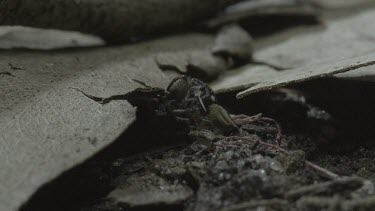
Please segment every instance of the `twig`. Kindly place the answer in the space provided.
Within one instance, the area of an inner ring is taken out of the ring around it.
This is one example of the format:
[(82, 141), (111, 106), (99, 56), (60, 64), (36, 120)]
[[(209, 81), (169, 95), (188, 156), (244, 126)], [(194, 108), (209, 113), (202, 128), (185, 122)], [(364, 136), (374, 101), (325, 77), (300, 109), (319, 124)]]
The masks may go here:
[[(273, 148), (280, 152), (285, 154), (289, 154), (289, 151), (286, 150), (277, 145), (268, 143), (258, 139), (254, 139), (245, 137), (233, 136), (231, 136), (224, 139), (228, 141), (233, 140), (243, 140), (252, 142)], [(311, 162), (306, 160), (305, 163), (313, 169), (317, 171), (320, 176), (330, 179), (335, 179), (340, 178), (340, 176), (330, 171)]]
[(321, 173), (320, 175), (325, 177), (329, 179), (336, 179), (341, 177), (339, 175), (332, 172), (311, 162), (306, 160), (305, 163), (312, 168)]
[(257, 139), (250, 138), (246, 137), (235, 136), (231, 136), (224, 139), (228, 141), (233, 140), (243, 140), (253, 142), (257, 144), (265, 145), (266, 146), (276, 149), (276, 150), (286, 154), (290, 153), (286, 150), (277, 145), (265, 142), (261, 140)]
[(223, 147), (228, 147), (241, 148), (239, 146), (230, 144), (225, 144), (225, 145), (217, 143), (213, 143), (214, 146), (222, 147), (225, 148)]
[(240, 114), (236, 115), (234, 114), (230, 114), (230, 115), (233, 120), (244, 119), (250, 117), (244, 114)]
[(237, 125), (242, 125), (257, 122), (262, 122), (275, 124), (276, 127), (278, 131), (275, 138), (277, 143), (281, 140), (282, 134), (282, 130), (280, 124), (274, 119), (267, 117), (262, 117), (262, 113), (252, 116), (248, 116), (244, 114), (235, 115), (231, 115), (231, 117)]
[(254, 143), (253, 148), (252, 146), (251, 150), (255, 150), (259, 145), (259, 139), (258, 141)]
[(275, 124), (276, 128), (277, 128), (278, 132), (275, 139), (276, 139), (277, 142), (279, 142), (281, 138), (282, 134), (282, 130), (280, 124), (274, 119), (266, 117), (261, 117), (257, 120), (261, 121), (268, 122)]
[[(285, 197), (288, 201), (293, 202), (298, 200), (303, 197), (308, 196), (321, 196), (325, 195), (329, 193), (335, 193), (337, 194), (341, 192), (349, 192), (354, 191), (360, 188), (364, 185), (364, 180), (363, 178), (353, 177), (345, 177), (337, 180), (324, 182), (325, 183), (311, 184), (313, 185), (304, 186), (294, 189), (292, 189), (285, 193)], [(355, 209), (358, 210), (362, 210), (360, 209)]]
[(230, 116), (233, 120), (234, 121), (238, 121), (238, 123), (241, 123), (242, 121), (246, 123), (249, 121), (255, 120), (261, 117), (262, 117), (262, 115), (264, 114), (260, 113), (258, 114), (257, 114), (253, 116), (249, 116), (245, 114), (240, 114), (234, 115), (236, 114), (231, 114)]

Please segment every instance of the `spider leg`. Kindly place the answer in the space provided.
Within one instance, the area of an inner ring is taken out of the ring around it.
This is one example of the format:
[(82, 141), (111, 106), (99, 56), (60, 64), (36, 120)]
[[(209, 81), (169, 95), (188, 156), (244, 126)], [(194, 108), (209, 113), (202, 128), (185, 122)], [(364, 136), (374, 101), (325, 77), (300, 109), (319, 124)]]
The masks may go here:
[(85, 96), (101, 104), (106, 104), (114, 100), (127, 100), (128, 94), (114, 95), (107, 98), (99, 97), (88, 94), (84, 92), (78, 88), (70, 87), (72, 89), (76, 90), (80, 92)]

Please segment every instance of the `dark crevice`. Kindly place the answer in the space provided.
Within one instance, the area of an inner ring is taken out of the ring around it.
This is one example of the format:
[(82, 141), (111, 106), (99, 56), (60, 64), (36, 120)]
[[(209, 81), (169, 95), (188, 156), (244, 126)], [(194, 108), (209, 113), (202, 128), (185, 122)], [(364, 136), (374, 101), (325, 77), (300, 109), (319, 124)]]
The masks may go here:
[(5, 72), (0, 72), (0, 75), (7, 75), (13, 77), (15, 77), (13, 74), (7, 71), (3, 71)]
[(320, 143), (323, 150), (345, 153), (363, 145), (375, 146), (372, 142), (372, 135), (375, 128), (373, 121), (375, 118), (375, 110), (373, 109), (375, 104), (375, 96), (371, 94), (375, 91), (375, 87), (373, 83), (369, 82), (331, 78), (326, 78), (306, 82), (288, 87), (302, 93), (307, 103), (323, 110), (332, 116), (332, 121), (327, 121), (319, 120), (305, 117), (309, 107), (300, 103), (289, 100), (282, 100), (285, 98), (284, 93), (278, 91), (278, 90), (256, 93), (239, 100), (235, 100), (235, 93), (228, 93), (220, 94), (219, 98), (222, 102), (219, 103), (226, 105), (231, 113), (252, 112), (246, 114), (253, 115), (257, 113), (262, 113), (267, 116), (277, 119), (286, 131), (292, 133), (297, 133), (307, 130), (314, 138), (328, 128), (334, 128), (333, 137), (328, 138), (332, 141), (325, 143), (324, 141)]
[[(169, 133), (164, 130), (174, 127), (162, 121), (153, 121), (148, 119), (138, 118), (115, 142), (92, 157), (80, 165), (76, 166), (60, 175), (59, 177), (41, 187), (31, 198), (29, 201), (24, 204), (20, 210), (25, 211), (34, 211), (55, 210), (60, 211), (75, 210), (76, 206), (90, 203), (94, 199), (99, 199), (107, 195), (113, 188), (110, 183), (111, 179), (117, 175), (116, 167), (111, 164), (118, 158), (126, 157), (154, 148), (173, 147), (185, 143), (181, 138), (177, 138), (174, 133)], [(181, 140), (177, 144), (175, 140)]]

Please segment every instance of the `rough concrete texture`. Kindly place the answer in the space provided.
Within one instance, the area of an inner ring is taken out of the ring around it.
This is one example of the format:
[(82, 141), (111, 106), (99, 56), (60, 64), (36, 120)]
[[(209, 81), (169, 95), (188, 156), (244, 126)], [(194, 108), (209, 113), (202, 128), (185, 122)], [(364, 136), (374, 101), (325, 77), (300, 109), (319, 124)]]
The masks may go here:
[(185, 35), (166, 38), (131, 46), (53, 51), (46, 52), (24, 51), (6, 51), (0, 52), (0, 72), (7, 72), (11, 74), (0, 74), (0, 167), (0, 210), (15, 210), (33, 194), (40, 186), (76, 164), (80, 163), (109, 144), (124, 131), (135, 118), (135, 108), (123, 101), (112, 102), (106, 105), (101, 105), (89, 99), (70, 87), (79, 88), (94, 95), (106, 97), (115, 94), (123, 94), (139, 87), (139, 83), (135, 83), (130, 79), (137, 79), (151, 86), (164, 87), (169, 83), (169, 79), (158, 67), (153, 56), (158, 53), (182, 50), (186, 51), (207, 48), (212, 41), (212, 37), (198, 34), (185, 34)]

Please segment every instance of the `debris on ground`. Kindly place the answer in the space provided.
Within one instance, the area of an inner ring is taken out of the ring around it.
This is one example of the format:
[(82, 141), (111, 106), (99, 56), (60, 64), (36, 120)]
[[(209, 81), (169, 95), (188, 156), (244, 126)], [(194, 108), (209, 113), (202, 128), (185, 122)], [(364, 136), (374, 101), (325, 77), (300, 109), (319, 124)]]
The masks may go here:
[[(313, 157), (309, 154), (307, 158), (305, 151), (295, 148), (303, 145), (291, 135), (287, 134), (276, 120), (260, 114), (250, 116), (243, 114), (230, 114), (221, 106), (217, 104), (217, 98), (204, 82), (185, 76), (180, 76), (171, 81), (166, 90), (146, 85), (122, 96), (121, 100), (128, 100), (133, 106), (137, 106), (139, 118), (152, 119), (167, 119), (181, 126), (164, 130), (177, 129), (172, 132), (189, 138), (187, 144), (165, 149), (147, 151), (128, 157), (122, 157), (105, 163), (101, 168), (112, 169), (107, 165), (118, 166), (106, 173), (113, 176), (107, 182), (108, 189), (114, 188), (99, 200), (93, 200), (74, 208), (78, 210), (162, 209), (167, 210), (242, 210), (262, 207), (277, 210), (291, 210), (312, 209), (317, 206), (323, 208), (335, 206), (343, 206), (342, 199), (346, 200), (349, 207), (375, 207), (371, 202), (375, 192), (373, 181), (358, 177), (358, 172), (346, 177), (308, 160)], [(311, 115), (308, 109), (321, 110), (316, 106), (308, 104), (302, 95), (294, 91), (284, 89), (281, 93), (285, 94), (285, 99), (306, 107), (304, 111), (305, 118), (321, 119), (321, 115)], [(84, 93), (88, 97), (100, 103), (108, 103), (112, 100), (121, 99), (95, 97)], [(306, 133), (303, 142), (309, 142)], [(317, 199), (323, 199), (323, 204), (317, 203)], [(323, 118), (324, 121), (332, 121), (332, 118)], [(146, 99), (144, 93), (148, 94)], [(119, 159), (121, 164), (117, 165)]]
[[(234, 86), (228, 86), (227, 81), (231, 82), (231, 79), (225, 79), (221, 82), (215, 82), (214, 87), (217, 92), (226, 92), (234, 90), (241, 90), (246, 87), (247, 89), (238, 93), (236, 98), (243, 98), (252, 94), (256, 92), (274, 89), (306, 81), (320, 78), (329, 77), (339, 73), (343, 73), (351, 71), (364, 67), (370, 66), (375, 64), (375, 54), (366, 54), (366, 55), (345, 60), (340, 61), (335, 63), (332, 62), (324, 63), (317, 65), (312, 65), (305, 67), (287, 70), (279, 72), (274, 71), (270, 71), (267, 78), (261, 81), (254, 78), (249, 81), (247, 81), (243, 84), (238, 84)], [(259, 74), (261, 75), (261, 79), (264, 78), (264, 74)], [(244, 77), (240, 80), (244, 81)]]
[[(264, 61), (271, 65), (285, 69), (284, 71), (279, 71), (269, 66), (249, 64), (226, 73), (220, 78), (211, 84), (212, 88), (217, 92), (227, 92), (235, 90), (242, 93), (238, 97), (244, 97), (251, 93), (258, 91), (271, 89), (273, 87), (285, 86), (294, 83), (298, 83), (320, 77), (328, 77), (334, 75), (346, 75), (354, 77), (359, 75), (370, 76), (372, 71), (371, 67), (366, 68), (361, 65), (365, 58), (371, 54), (374, 50), (373, 43), (374, 37), (372, 33), (374, 29), (371, 21), (375, 15), (374, 10), (364, 11), (364, 12), (340, 19), (327, 20), (326, 26), (318, 25), (304, 26), (300, 28), (306, 30), (302, 32), (296, 29), (290, 29), (259, 41), (266, 46), (258, 50), (255, 48), (253, 56), (255, 60)], [(282, 40), (272, 44), (272, 38)], [(369, 27), (361, 27), (361, 25), (366, 25)], [(337, 36), (338, 33), (345, 36)], [(291, 35), (294, 39), (288, 39)]]
[[(106, 2), (60, 1), (65, 6), (57, 9), (55, 1), (35, 4), (18, 1), (17, 6), (5, 0), (3, 4), (8, 10), (0, 15), (0, 23), (19, 23), (48, 29), (29, 28), (24, 26), (0, 26), (0, 48), (27, 48), (40, 50), (17, 49), (1, 51), (0, 56), (0, 114), (0, 143), (2, 170), (0, 174), (0, 210), (69, 210), (73, 211), (174, 210), (194, 211), (207, 210), (342, 210), (347, 211), (375, 209), (375, 146), (373, 142), (375, 97), (374, 74), (375, 59), (374, 48), (374, 5), (362, 0), (355, 3), (344, 0), (288, 0), (172, 1), (168, 3), (157, 1), (134, 2), (127, 0)], [(59, 30), (74, 30), (95, 34), (91, 35)], [(93, 48), (79, 47), (100, 46)]]
[(243, 29), (237, 25), (227, 25), (220, 30), (215, 40), (215, 43), (211, 51), (216, 55), (222, 56), (228, 60), (230, 59), (237, 63), (245, 62), (249, 62), (252, 58), (253, 50), (253, 41), (251, 36)]

